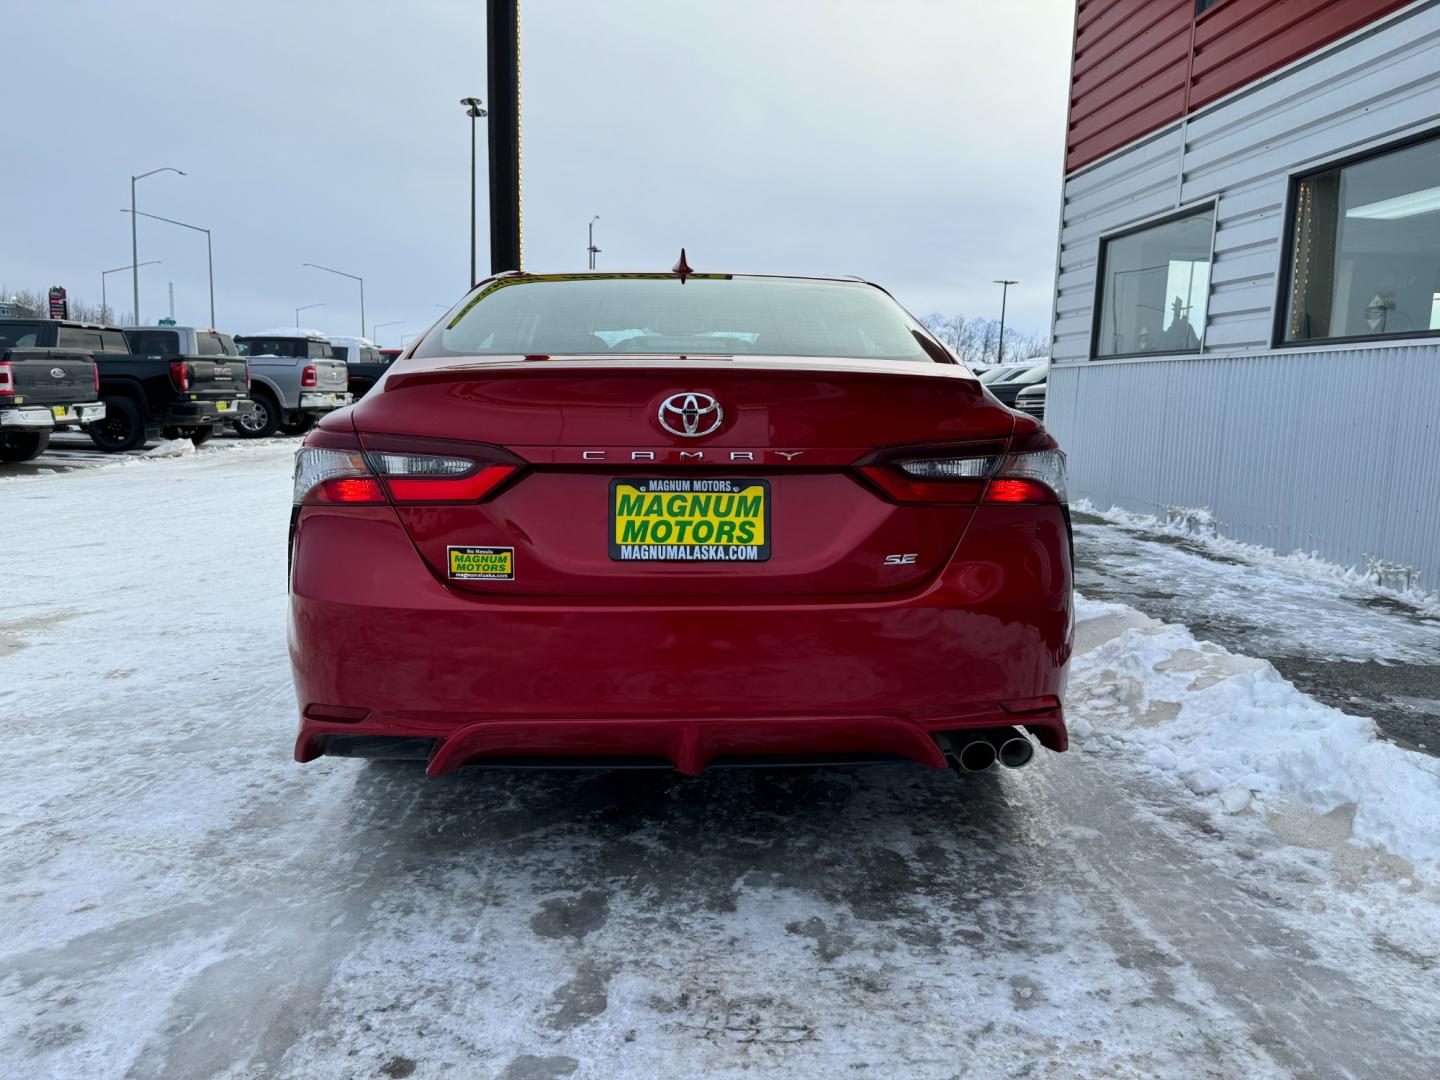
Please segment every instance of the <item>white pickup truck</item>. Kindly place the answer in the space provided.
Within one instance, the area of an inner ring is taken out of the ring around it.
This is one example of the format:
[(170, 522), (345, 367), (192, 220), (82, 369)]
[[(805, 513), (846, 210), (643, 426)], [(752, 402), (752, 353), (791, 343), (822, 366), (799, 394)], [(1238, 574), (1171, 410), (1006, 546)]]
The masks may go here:
[(287, 434), (304, 434), (324, 413), (352, 404), (353, 396), (348, 389), (348, 370), (345, 362), (337, 360), (326, 336), (314, 329), (282, 328), (235, 336), (235, 343), (250, 365), (251, 397), (257, 408), (236, 422), (235, 429), (241, 437), (256, 438), (271, 436), (278, 430)]

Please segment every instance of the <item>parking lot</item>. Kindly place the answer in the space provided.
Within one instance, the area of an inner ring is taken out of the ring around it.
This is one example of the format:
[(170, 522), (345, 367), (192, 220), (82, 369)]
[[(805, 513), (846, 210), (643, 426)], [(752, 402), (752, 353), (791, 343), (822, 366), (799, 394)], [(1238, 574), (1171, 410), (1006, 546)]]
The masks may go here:
[[(906, 1075), (1151, 1076), (1430, 1075), (1440, 1062), (1431, 1034), (1440, 1018), (1440, 921), (1435, 864), (1365, 840), (1387, 808), (1361, 797), (1325, 814), (1263, 788), (1241, 806), (1156, 766), (1154, 698), (1122, 692), (1127, 673), (1105, 651), (1127, 625), (1180, 657), (1170, 639), (1103, 605), (1084, 606), (1068, 711), (1078, 745), (1022, 771), (965, 775), (906, 767), (712, 771), (691, 779), (667, 772), (466, 772), (433, 781), (409, 763), (291, 762), (294, 710), (285, 651), (285, 538), (292, 440), (224, 440), (162, 457), (90, 460), (60, 443), (25, 476), (0, 480), (9, 603), (0, 624), (0, 707), (8, 748), (0, 767), (0, 1057), (16, 1074), (173, 1077)], [(1080, 557), (1141, 558), (1126, 533), (1097, 519), (1082, 526)], [(1241, 658), (1210, 652), (1216, 680), (1243, 683)]]

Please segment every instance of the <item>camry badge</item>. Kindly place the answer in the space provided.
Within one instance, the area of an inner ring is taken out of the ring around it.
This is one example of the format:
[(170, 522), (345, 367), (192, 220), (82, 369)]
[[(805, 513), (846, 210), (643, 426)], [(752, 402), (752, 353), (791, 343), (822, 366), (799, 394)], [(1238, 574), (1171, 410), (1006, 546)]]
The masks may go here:
[(57, 367), (50, 370), (51, 376), (56, 379), (63, 379), (66, 375), (65, 369)]
[(672, 395), (664, 400), (659, 407), (658, 418), (661, 427), (672, 434), (684, 437), (702, 437), (714, 432), (722, 425), (723, 413), (717, 400), (707, 394), (684, 392)]

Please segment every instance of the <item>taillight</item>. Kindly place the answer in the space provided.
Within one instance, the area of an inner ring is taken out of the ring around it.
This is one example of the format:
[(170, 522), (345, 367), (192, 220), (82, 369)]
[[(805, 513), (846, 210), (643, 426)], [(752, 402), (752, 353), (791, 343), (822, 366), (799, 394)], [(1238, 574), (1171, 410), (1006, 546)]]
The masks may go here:
[(169, 368), (172, 382), (177, 390), (186, 391), (190, 390), (191, 372), (191, 365), (182, 361), (170, 361)]
[(1037, 425), (1026, 430), (1019, 426), (1008, 446), (1004, 440), (916, 448), (877, 455), (858, 465), (861, 472), (896, 501), (938, 504), (1015, 503), (1066, 503), (1066, 468), (1064, 455), (1053, 438)]
[(488, 498), (524, 464), (495, 447), (433, 441), (416, 450), (409, 440), (383, 436), (367, 438), (364, 451), (349, 437), (326, 433), (310, 437), (312, 442), (331, 445), (306, 445), (297, 453), (293, 503), (377, 503), (389, 500), (399, 504), (468, 503)]
[(251, 372), (248, 366), (248, 362), (244, 365), (245, 377), (245, 387), (248, 392), (252, 386), (251, 379)]
[(99, 395), (100, 387), (100, 375), (98, 365), (92, 362), (92, 372), (95, 392)]
[(12, 363), (8, 362), (0, 362), (0, 397), (15, 397), (15, 382)]
[(301, 382), (301, 387), (318, 387), (318, 371), (316, 365), (306, 365), (302, 371)]
[(1012, 441), (1010, 449), (987, 488), (984, 501), (988, 503), (1067, 503), (1067, 469), (1065, 456), (1052, 435), (1037, 427), (1023, 433), (1018, 430)]

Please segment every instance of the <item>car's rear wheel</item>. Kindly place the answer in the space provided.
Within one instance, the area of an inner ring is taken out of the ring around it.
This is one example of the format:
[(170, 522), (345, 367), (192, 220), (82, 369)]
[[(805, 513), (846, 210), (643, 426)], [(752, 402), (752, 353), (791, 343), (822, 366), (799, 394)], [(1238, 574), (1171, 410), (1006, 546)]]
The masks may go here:
[(252, 394), (253, 409), (243, 414), (233, 425), (237, 433), (243, 438), (252, 439), (272, 436), (280, 427), (281, 415), (278, 403), (270, 393), (255, 390)]
[(312, 429), (316, 422), (316, 417), (309, 415), (302, 415), (294, 421), (280, 424), (280, 430), (285, 434), (294, 436), (303, 435)]
[(0, 433), (0, 462), (15, 463), (29, 461), (40, 455), (48, 445), (51, 432), (47, 430), (34, 432), (12, 432)]
[(145, 442), (146, 430), (138, 403), (129, 397), (114, 396), (103, 399), (106, 409), (105, 418), (90, 425), (88, 430), (92, 441), (101, 450), (111, 453), (125, 452), (142, 446)]

